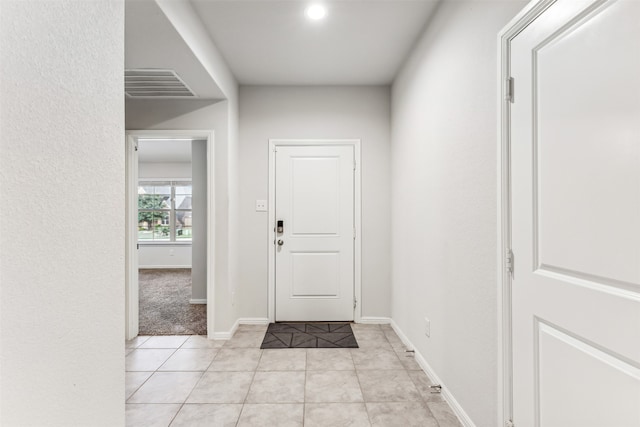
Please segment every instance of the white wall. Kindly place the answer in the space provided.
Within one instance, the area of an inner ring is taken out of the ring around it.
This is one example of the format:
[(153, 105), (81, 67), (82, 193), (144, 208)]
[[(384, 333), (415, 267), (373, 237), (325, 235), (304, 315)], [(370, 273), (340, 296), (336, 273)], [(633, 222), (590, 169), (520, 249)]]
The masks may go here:
[[(392, 317), (415, 345), (477, 426), (495, 426), (497, 422), (497, 292), (496, 249), (497, 92), (497, 33), (525, 4), (517, 1), (446, 1), (441, 3), (422, 38), (394, 84), (392, 95), (392, 240), (393, 299)], [(431, 339), (423, 334), (425, 316), (431, 319)]]
[(267, 317), (267, 284), (268, 220), (266, 212), (255, 212), (255, 199), (268, 200), (268, 142), (269, 138), (334, 139), (354, 138), (362, 140), (362, 286), (363, 290), (362, 303), (363, 316), (390, 316), (390, 232), (389, 154), (390, 128), (390, 87), (244, 87), (240, 88), (240, 249), (243, 267), (240, 271), (238, 301), (240, 317)]
[(207, 218), (208, 204), (207, 159), (207, 154), (209, 150), (206, 140), (196, 140), (191, 143), (192, 147), (191, 151), (192, 155), (192, 173), (193, 177), (192, 184), (192, 249), (191, 253), (192, 263), (192, 272), (191, 276), (192, 282), (192, 300), (206, 300), (207, 296), (207, 263), (208, 255), (207, 244), (208, 229)]
[(0, 316), (2, 327), (0, 334), (0, 426), (124, 426), (124, 239), (125, 201), (123, 196), (125, 163), (123, 144), (124, 92), (122, 74), (124, 67), (124, 3), (117, 1), (90, 2), (78, 0), (38, 1), (1, 1), (0, 26), (0, 127), (1, 131), (0, 146), (0, 275), (1, 289)]
[(138, 252), (138, 263), (140, 269), (175, 268), (192, 268), (192, 246), (189, 244), (166, 244), (158, 245), (141, 243)]
[(139, 167), (138, 171), (139, 179), (147, 179), (151, 180), (156, 179), (191, 179), (192, 173), (192, 166), (190, 162), (181, 162), (153, 163), (139, 162)]

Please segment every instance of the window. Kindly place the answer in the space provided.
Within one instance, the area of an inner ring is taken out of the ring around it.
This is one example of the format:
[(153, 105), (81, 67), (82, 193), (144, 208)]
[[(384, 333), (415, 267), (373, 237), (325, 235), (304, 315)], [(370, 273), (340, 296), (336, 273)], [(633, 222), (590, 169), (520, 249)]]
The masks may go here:
[(190, 242), (192, 238), (192, 185), (190, 181), (140, 181), (138, 188), (138, 242)]

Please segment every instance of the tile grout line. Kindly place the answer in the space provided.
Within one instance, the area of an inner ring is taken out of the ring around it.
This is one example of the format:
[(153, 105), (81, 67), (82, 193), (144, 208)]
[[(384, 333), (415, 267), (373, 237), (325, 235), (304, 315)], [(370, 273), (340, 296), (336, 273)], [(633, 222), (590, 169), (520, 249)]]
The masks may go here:
[[(201, 372), (200, 378), (196, 382), (189, 393), (187, 395), (169, 423), (168, 426), (169, 427), (173, 424), (178, 415), (184, 407), (188, 399), (202, 379), (206, 370), (203, 372)], [(177, 353), (178, 349), (182, 348), (182, 344), (183, 345), (190, 339), (186, 339), (181, 345), (169, 358), (165, 363), (175, 354)], [(194, 371), (188, 371), (190, 372), (194, 372)], [(164, 366), (164, 364), (160, 366)], [(200, 371), (196, 371), (195, 372), (199, 372)], [(216, 354), (217, 356), (217, 351)], [(212, 363), (211, 361), (210, 364)]]
[(372, 425), (371, 418), (370, 413), (369, 415), (369, 410), (366, 403), (367, 403), (364, 395), (364, 391), (361, 384), (360, 377), (356, 368), (355, 364), (355, 360), (353, 360), (353, 355), (351, 351), (350, 350), (349, 354), (352, 360), (352, 362), (354, 366), (354, 370), (358, 383), (358, 387), (359, 385), (361, 396), (362, 394), (363, 403), (369, 424)]
[[(416, 382), (409, 373), (410, 370), (406, 368), (406, 366), (401, 362), (411, 382), (414, 386), (420, 397), (420, 402), (424, 405), (431, 416), (436, 423), (438, 427), (441, 425), (439, 421), (432, 412), (426, 399), (418, 389)], [(387, 341), (396, 354), (397, 357), (400, 358), (392, 345), (386, 332), (383, 329), (383, 333)], [(407, 352), (407, 347), (403, 344), (404, 351)], [(418, 372), (424, 372), (421, 368)], [(415, 362), (415, 355), (414, 360)]]
[[(356, 366), (354, 352), (360, 350), (369, 353), (376, 348), (362, 348), (358, 349), (348, 349), (349, 359), (353, 368), (345, 370), (338, 370), (334, 372), (350, 371), (355, 373), (359, 389), (363, 398), (362, 402), (365, 407), (369, 424), (373, 423), (368, 404), (390, 404), (411, 403), (418, 404), (427, 410), (428, 414), (437, 426), (441, 426), (440, 422), (431, 411), (429, 402), (420, 391), (417, 383), (420, 379), (415, 375), (409, 373), (424, 371), (415, 369), (410, 369), (401, 362), (401, 368), (391, 369), (361, 369)], [(366, 401), (364, 394), (360, 377), (369, 371), (403, 371), (409, 378), (409, 384), (417, 391), (416, 400), (399, 399)], [(218, 356), (221, 348), (213, 348), (215, 354), (203, 372), (199, 370), (193, 371), (159, 371), (176, 354), (179, 349), (183, 349), (189, 339), (187, 339), (178, 347), (153, 371), (126, 371), (130, 372), (152, 372), (149, 376), (130, 396), (134, 396), (147, 381), (157, 373), (180, 372), (199, 372), (200, 376), (198, 380), (174, 414), (169, 424), (173, 424), (182, 410), (187, 404), (189, 398), (206, 373), (207, 373)], [(302, 425), (305, 426), (306, 408), (307, 404), (315, 403), (326, 404), (355, 404), (359, 402), (336, 401), (332, 402), (307, 402), (308, 373), (316, 371), (309, 370), (309, 354), (316, 349), (308, 348), (304, 352), (304, 371), (302, 419)], [(251, 381), (240, 407), (240, 411), (235, 423), (237, 427), (247, 404), (247, 400), (263, 359), (265, 352), (258, 347), (260, 351), (258, 359), (254, 368)], [(402, 362), (402, 355), (397, 352), (401, 350), (392, 346), (388, 336), (383, 329), (384, 340), (389, 345), (397, 360)], [(233, 350), (249, 349), (256, 347), (229, 347), (226, 349)], [(132, 350), (155, 350), (139, 348), (146, 340)], [(290, 402), (274, 402), (274, 404), (286, 404)], [(328, 371), (326, 369), (321, 369), (316, 372)], [(434, 405), (442, 403), (434, 401)], [(154, 349), (158, 350), (172, 350), (170, 349)], [(211, 349), (209, 346), (202, 349)], [(270, 370), (276, 372), (281, 370)]]
[[(127, 401), (135, 395), (142, 387), (145, 383), (146, 384), (156, 373), (163, 372), (158, 370), (175, 354), (188, 340), (188, 337), (181, 345), (175, 348), (145, 348), (151, 350), (174, 350), (152, 373), (131, 395), (128, 399), (125, 400), (125, 406), (127, 405)], [(185, 400), (180, 406), (169, 422), (168, 427), (173, 423), (178, 414), (182, 409), (186, 401), (190, 395), (193, 390), (193, 387), (189, 395), (185, 399)], [(146, 350), (139, 347), (147, 342), (153, 336), (150, 336), (145, 340), (138, 346), (133, 350)], [(148, 372), (150, 371), (127, 371), (125, 366), (125, 372)], [(195, 387), (200, 380), (193, 386)], [(156, 404), (162, 404), (161, 402)]]
[[(155, 374), (159, 372), (159, 370), (177, 351), (179, 347), (175, 348), (174, 352), (162, 363), (158, 367), (147, 380), (147, 381), (152, 378)], [(171, 425), (184, 405), (184, 401), (178, 409), (171, 419), (168, 425), (169, 426)], [(186, 397), (185, 400), (186, 402)]]
[[(127, 372), (152, 372), (150, 376), (129, 396), (130, 397), (125, 399), (125, 405), (127, 404), (128, 400), (132, 398), (140, 389), (145, 384), (152, 378), (155, 373), (157, 373), (161, 366), (163, 366), (165, 362), (174, 355), (177, 350), (177, 348), (169, 355), (158, 367), (153, 371), (127, 371), (125, 366), (125, 376)], [(137, 350), (146, 350), (144, 349), (140, 349), (138, 345), (130, 354)], [(156, 349), (147, 349), (150, 350), (158, 350)], [(140, 344), (141, 345), (149, 339)], [(159, 350), (164, 350), (163, 348)], [(171, 349), (166, 349), (169, 350)], [(126, 388), (126, 383), (125, 386)]]
[[(126, 406), (128, 400), (139, 391), (139, 389), (154, 375), (152, 374), (156, 371), (152, 371), (150, 375), (136, 388), (130, 396), (125, 398), (125, 404)], [(133, 348), (131, 352), (128, 354), (130, 354), (137, 350), (139, 347), (141, 345), (149, 339), (151, 337), (147, 337), (144, 341), (137, 346)], [(126, 363), (125, 365), (125, 376), (126, 378), (126, 373), (131, 372), (150, 372), (148, 371), (127, 371), (126, 368)], [(126, 388), (126, 379), (125, 381), (125, 390)], [(125, 355), (125, 359), (126, 361), (126, 357), (129, 355)], [(126, 347), (125, 350), (126, 352)]]
[(242, 403), (242, 405), (240, 413), (238, 416), (238, 420), (236, 422), (236, 426), (238, 425), (244, 411), (247, 400), (248, 397), (254, 382), (257, 371), (263, 356), (264, 352), (261, 348), (260, 350), (259, 348), (260, 354), (258, 361), (253, 372), (252, 378)]
[(309, 349), (305, 349), (305, 376), (303, 392), (303, 404), (302, 423), (302, 427), (304, 427), (305, 421), (306, 407), (307, 403), (306, 390), (308, 374), (308, 367), (307, 362)]

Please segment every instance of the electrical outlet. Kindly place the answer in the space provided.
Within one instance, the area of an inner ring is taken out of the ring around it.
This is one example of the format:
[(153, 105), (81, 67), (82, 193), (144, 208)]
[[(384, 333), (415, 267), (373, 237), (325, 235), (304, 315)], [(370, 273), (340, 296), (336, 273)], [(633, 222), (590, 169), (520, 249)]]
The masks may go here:
[(424, 332), (427, 337), (430, 337), (430, 321), (426, 316), (425, 319), (425, 323)]
[(173, 256), (175, 255), (174, 253), (174, 249), (170, 249), (169, 252), (169, 256)]
[(256, 212), (266, 212), (267, 210), (267, 201), (265, 200), (256, 200)]

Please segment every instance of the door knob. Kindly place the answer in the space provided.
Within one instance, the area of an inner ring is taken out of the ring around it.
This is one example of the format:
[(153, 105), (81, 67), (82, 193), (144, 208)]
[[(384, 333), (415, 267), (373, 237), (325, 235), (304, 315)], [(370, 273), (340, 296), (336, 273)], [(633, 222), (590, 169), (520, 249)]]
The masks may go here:
[(277, 242), (278, 246), (282, 246), (284, 243), (284, 241), (282, 240), (278, 240)]

